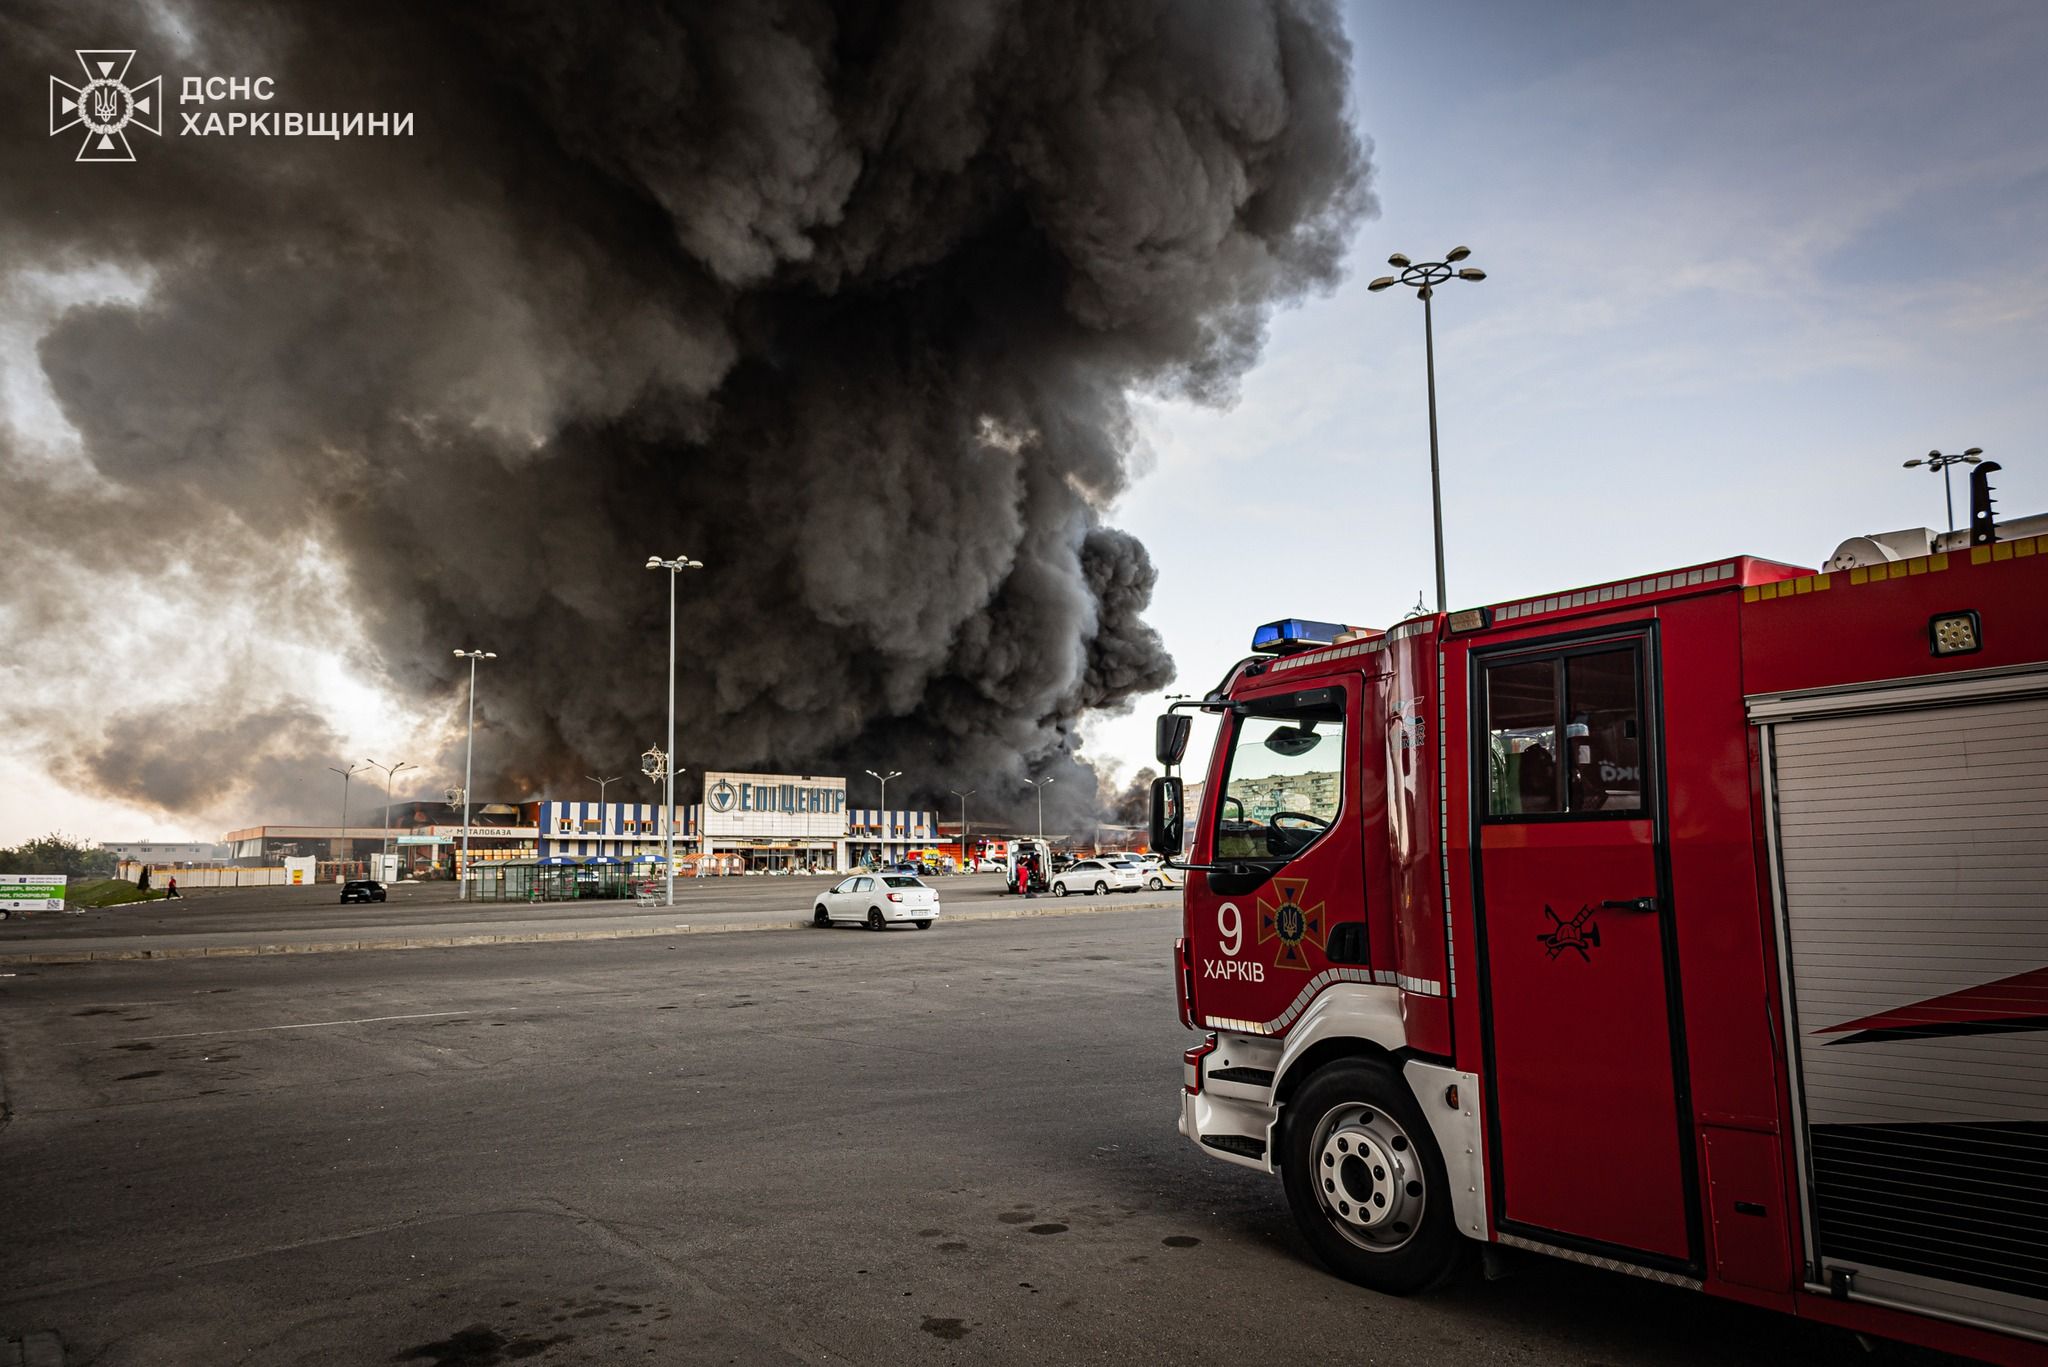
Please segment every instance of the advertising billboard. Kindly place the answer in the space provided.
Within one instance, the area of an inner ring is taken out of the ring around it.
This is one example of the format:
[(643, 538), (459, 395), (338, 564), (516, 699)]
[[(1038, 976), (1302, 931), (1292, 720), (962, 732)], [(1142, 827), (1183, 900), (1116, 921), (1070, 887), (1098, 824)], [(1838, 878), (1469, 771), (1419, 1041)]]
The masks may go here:
[(716, 837), (797, 837), (843, 839), (847, 834), (845, 778), (723, 772), (709, 772), (704, 775), (703, 834)]
[(0, 912), (63, 911), (66, 899), (68, 879), (65, 875), (18, 874), (0, 874)]

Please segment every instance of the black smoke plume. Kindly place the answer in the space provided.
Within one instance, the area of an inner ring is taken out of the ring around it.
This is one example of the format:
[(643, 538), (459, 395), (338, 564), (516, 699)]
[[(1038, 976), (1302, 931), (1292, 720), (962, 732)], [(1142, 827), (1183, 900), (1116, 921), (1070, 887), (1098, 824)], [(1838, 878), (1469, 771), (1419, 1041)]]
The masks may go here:
[[(164, 73), (166, 135), (137, 137), (136, 165), (80, 167), (24, 99), (0, 148), (0, 262), (10, 300), (57, 298), (33, 351), (57, 408), (82, 440), (68, 465), (19, 413), (0, 460), (8, 542), (0, 623), (93, 633), (110, 576), (160, 577), (241, 605), (278, 632), (336, 647), (390, 694), (457, 711), (466, 677), (451, 648), (486, 647), (478, 794), (567, 789), (585, 773), (627, 771), (662, 728), (667, 586), (641, 562), (685, 550), (706, 563), (680, 584), (681, 763), (851, 774), (888, 765), (926, 800), (972, 785), (992, 813), (1027, 773), (1058, 772), (1048, 808), (1093, 814), (1095, 775), (1074, 761), (1085, 717), (1168, 682), (1173, 663), (1143, 615), (1156, 581), (1145, 547), (1105, 522), (1138, 454), (1130, 394), (1228, 401), (1275, 306), (1335, 283), (1348, 233), (1371, 208), (1365, 149), (1344, 118), (1348, 46), (1326, 0), (970, 0), (632, 4), (62, 4), (0, 14), (8, 90), (77, 76), (73, 48), (137, 47), (135, 78)], [(80, 784), (168, 808), (280, 800), (343, 751), (292, 697), (255, 697), (226, 673), (194, 681), (180, 706), (130, 703), (120, 679), (149, 665), (79, 653), (84, 692), (30, 682), (0, 708)], [(275, 98), (207, 111), (410, 111), (411, 137), (325, 140), (181, 135), (175, 93), (184, 75), (271, 76)], [(339, 593), (310, 593), (289, 567), (312, 554), (337, 566)], [(256, 756), (260, 773), (210, 761), (220, 746)]]

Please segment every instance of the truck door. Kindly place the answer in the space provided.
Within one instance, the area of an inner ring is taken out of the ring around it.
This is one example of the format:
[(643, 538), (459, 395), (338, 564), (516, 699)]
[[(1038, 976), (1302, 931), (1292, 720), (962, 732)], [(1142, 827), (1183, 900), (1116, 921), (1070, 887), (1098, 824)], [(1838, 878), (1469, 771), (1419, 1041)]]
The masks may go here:
[(1478, 897), (1496, 1217), (1504, 1233), (1655, 1265), (1691, 1264), (1689, 1148), (1683, 1143), (1683, 1066), (1676, 1051), (1676, 963), (1658, 786), (1654, 634), (1637, 633), (1524, 645), (1475, 655), (1474, 787), (1477, 798)]

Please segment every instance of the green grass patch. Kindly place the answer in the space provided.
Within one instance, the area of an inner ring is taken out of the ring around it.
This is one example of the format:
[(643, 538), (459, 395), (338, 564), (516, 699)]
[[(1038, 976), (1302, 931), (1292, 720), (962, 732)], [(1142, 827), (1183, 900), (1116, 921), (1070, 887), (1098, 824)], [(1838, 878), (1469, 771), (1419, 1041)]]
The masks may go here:
[(138, 890), (134, 884), (120, 879), (78, 879), (68, 885), (66, 902), (68, 908), (100, 908), (161, 899), (165, 894), (159, 889), (154, 888), (146, 892)]

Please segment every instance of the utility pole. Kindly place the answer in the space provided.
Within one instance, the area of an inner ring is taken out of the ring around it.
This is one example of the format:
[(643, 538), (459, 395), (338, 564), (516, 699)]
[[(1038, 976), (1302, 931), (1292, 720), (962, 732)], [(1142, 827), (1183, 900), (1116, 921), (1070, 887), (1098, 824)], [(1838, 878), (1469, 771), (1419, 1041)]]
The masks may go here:
[(1026, 779), (1027, 784), (1036, 788), (1038, 820), (1038, 839), (1042, 844), (1045, 838), (1043, 820), (1043, 787), (1055, 782), (1054, 777), (1047, 777), (1036, 780)]
[(1415, 288), (1424, 306), (1426, 369), (1437, 602), (1437, 612), (1447, 612), (1447, 603), (1437, 419), (1434, 380), (1432, 303), (1435, 287), (1453, 278), (1473, 282), (1486, 279), (1484, 270), (1469, 267), (1453, 268), (1471, 255), (1468, 247), (1457, 246), (1441, 261), (1416, 264), (1399, 252), (1388, 257), (1388, 264), (1400, 271), (1400, 275), (1376, 278), (1368, 286), (1369, 291), (1377, 292), (1397, 283)]
[(880, 786), (880, 809), (879, 813), (881, 842), (879, 860), (881, 865), (886, 866), (889, 862), (887, 856), (888, 810), (886, 806), (886, 783), (891, 779), (903, 776), (900, 771), (891, 771), (885, 775), (871, 769), (865, 771), (869, 776), (877, 779)]
[(329, 766), (330, 771), (341, 775), (343, 779), (343, 787), (340, 834), (335, 846), (338, 863), (343, 865), (342, 873), (343, 881), (346, 881), (346, 872), (344, 846), (347, 839), (348, 785), (354, 769), (361, 766), (353, 762), (345, 769)]
[(603, 778), (592, 776), (586, 776), (587, 780), (599, 785), (600, 826), (598, 856), (602, 856), (604, 852), (602, 846), (606, 826), (608, 825), (608, 817), (605, 806), (604, 796), (609, 783), (620, 780), (618, 776)]
[(1924, 466), (1943, 476), (1947, 516), (1947, 530), (1952, 534), (1955, 530), (1952, 490), (1948, 469), (1955, 464), (1979, 464), (1983, 453), (1982, 448), (1972, 447), (1959, 454), (1944, 454), (1936, 450), (1930, 451), (1926, 457), (1908, 460), (1903, 463), (1905, 469)]
[(457, 870), (459, 899), (468, 900), (474, 742), (474, 728), (477, 661), (497, 658), (495, 652), (457, 649), (453, 651), (455, 657), (468, 659), (470, 663), (470, 680), (468, 706), (467, 746), (464, 784), (462, 792), (463, 811), (461, 855)]
[(674, 784), (675, 730), (675, 682), (677, 639), (676, 626), (676, 580), (681, 569), (703, 569), (702, 563), (683, 554), (669, 559), (650, 555), (644, 567), (648, 569), (666, 569), (670, 574), (669, 617), (669, 644), (667, 698), (668, 722), (667, 752), (668, 758), (664, 789), (664, 845), (667, 906), (674, 907), (675, 885), (673, 843), (675, 820)]
[(381, 853), (387, 857), (390, 853), (391, 831), (390, 813), (393, 800), (392, 784), (396, 772), (418, 767), (402, 761), (395, 766), (387, 766), (371, 760), (364, 760), (365, 764), (374, 769), (383, 769), (387, 776), (387, 802), (384, 811), (384, 826), (383, 843)]

